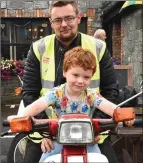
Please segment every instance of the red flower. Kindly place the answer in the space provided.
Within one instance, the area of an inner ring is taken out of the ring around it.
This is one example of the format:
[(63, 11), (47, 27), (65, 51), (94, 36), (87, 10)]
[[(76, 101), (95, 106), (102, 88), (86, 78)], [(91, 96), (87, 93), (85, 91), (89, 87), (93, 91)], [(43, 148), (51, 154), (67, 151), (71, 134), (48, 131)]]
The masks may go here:
[(17, 75), (22, 76), (23, 76), (24, 70), (24, 64), (22, 60), (16, 61), (18, 60), (6, 60), (2, 59), (1, 62), (1, 67), (0, 65), (1, 71), (1, 78), (2, 80), (6, 80), (10, 79), (10, 75), (14, 73), (10, 72), (13, 70), (11, 69), (14, 69)]

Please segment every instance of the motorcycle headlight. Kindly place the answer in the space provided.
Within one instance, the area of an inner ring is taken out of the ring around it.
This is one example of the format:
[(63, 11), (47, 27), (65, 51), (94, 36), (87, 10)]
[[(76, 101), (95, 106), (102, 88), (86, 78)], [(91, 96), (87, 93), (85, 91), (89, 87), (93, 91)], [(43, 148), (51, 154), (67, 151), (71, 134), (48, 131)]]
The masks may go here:
[(58, 142), (61, 144), (71, 144), (73, 145), (80, 144), (78, 145), (82, 144), (80, 145), (89, 144), (93, 144), (94, 140), (93, 130), (91, 121), (90, 120), (84, 121), (86, 120), (82, 121), (77, 120), (79, 121), (74, 120), (70, 121), (71, 120), (64, 120), (66, 121), (62, 121), (59, 126), (58, 137)]

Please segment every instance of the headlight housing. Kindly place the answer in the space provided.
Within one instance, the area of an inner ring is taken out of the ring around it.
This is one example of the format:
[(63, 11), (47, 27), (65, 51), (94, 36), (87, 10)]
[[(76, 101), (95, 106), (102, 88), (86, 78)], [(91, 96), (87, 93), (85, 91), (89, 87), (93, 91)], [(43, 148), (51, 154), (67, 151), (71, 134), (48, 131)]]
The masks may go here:
[(58, 136), (58, 142), (61, 144), (74, 145), (78, 144), (79, 145), (93, 144), (94, 140), (94, 137), (92, 124), (90, 119), (67, 119), (69, 120), (65, 119), (67, 120), (61, 120), (59, 125)]

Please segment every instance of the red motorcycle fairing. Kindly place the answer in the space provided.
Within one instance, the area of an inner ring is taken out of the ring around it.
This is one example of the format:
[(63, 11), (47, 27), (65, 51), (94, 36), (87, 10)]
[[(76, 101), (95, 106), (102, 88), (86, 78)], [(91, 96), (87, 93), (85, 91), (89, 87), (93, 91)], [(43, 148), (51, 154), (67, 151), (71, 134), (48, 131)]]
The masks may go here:
[(63, 149), (61, 155), (62, 155), (62, 159), (64, 163), (67, 162), (68, 162), (68, 157), (73, 156), (71, 157), (75, 156), (79, 156), (84, 158), (83, 159), (84, 163), (87, 163), (87, 153), (86, 146), (63, 146)]

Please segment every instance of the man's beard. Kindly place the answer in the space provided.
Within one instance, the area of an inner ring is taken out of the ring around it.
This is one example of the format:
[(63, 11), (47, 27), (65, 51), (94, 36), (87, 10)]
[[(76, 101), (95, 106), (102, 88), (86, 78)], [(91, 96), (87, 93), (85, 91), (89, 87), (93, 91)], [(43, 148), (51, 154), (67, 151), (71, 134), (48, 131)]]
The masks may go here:
[(70, 36), (66, 37), (61, 36), (57, 38), (62, 42), (67, 42), (71, 41), (75, 38), (77, 34), (72, 33)]

